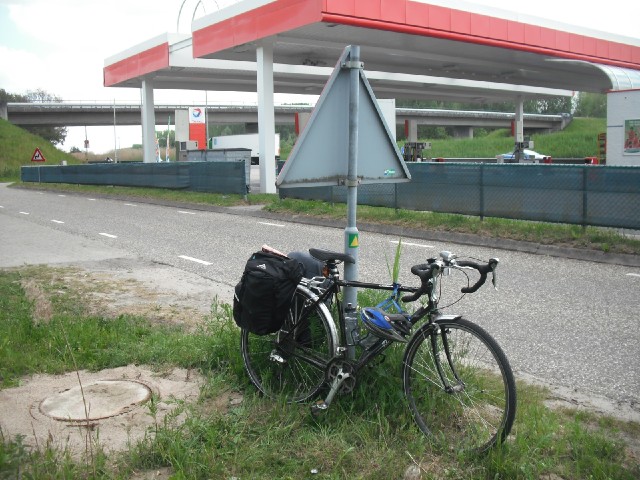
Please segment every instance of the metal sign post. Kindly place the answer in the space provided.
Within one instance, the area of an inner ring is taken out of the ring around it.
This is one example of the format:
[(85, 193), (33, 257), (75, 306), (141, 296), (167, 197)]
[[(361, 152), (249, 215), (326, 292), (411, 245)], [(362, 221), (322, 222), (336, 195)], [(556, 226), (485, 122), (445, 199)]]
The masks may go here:
[[(411, 177), (387, 125), (370, 86), (365, 76), (359, 46), (347, 46), (343, 52), (315, 107), (310, 119), (295, 145), (276, 182), (280, 188), (318, 186), (347, 186), (347, 223), (344, 232), (345, 252), (355, 259), (355, 264), (344, 264), (344, 278), (348, 281), (358, 281), (359, 232), (356, 226), (357, 198), (357, 188), (359, 184), (380, 183), (393, 183), (409, 181)], [(357, 342), (357, 288), (345, 287), (343, 300), (348, 347), (347, 356), (353, 359)]]
[[(360, 46), (351, 46), (349, 60), (341, 66), (349, 69), (349, 115), (348, 166), (345, 184), (347, 188), (347, 224), (344, 232), (345, 246), (345, 253), (350, 255), (355, 259), (355, 263), (351, 264), (345, 263), (344, 272), (344, 278), (348, 281), (358, 281), (358, 265), (359, 233), (356, 225), (357, 203), (357, 189), (358, 183), (357, 170), (358, 148), (359, 106), (359, 94), (360, 72), (362, 65), (360, 61)], [(344, 287), (344, 301), (345, 317), (348, 323), (353, 323), (353, 318), (357, 314), (354, 310), (357, 304), (357, 289), (353, 287)], [(347, 332), (347, 343), (351, 348), (352, 341), (350, 332)], [(348, 352), (349, 357), (353, 356)]]

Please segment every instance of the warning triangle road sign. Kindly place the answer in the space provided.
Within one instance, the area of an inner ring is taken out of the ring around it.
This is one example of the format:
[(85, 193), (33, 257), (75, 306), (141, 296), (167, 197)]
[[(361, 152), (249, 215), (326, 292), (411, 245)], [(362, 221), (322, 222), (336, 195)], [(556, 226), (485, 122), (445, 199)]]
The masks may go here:
[[(348, 173), (350, 68), (343, 68), (349, 65), (349, 47), (347, 47), (338, 61), (321, 95), (307, 124), (277, 179), (276, 184), (283, 187), (339, 185), (344, 182)], [(358, 113), (357, 176), (360, 183), (391, 183), (409, 181), (411, 177), (382, 114), (377, 101), (362, 69), (359, 69), (359, 104)]]
[(45, 162), (46, 160), (39, 148), (36, 148), (32, 156), (31, 161), (34, 162)]

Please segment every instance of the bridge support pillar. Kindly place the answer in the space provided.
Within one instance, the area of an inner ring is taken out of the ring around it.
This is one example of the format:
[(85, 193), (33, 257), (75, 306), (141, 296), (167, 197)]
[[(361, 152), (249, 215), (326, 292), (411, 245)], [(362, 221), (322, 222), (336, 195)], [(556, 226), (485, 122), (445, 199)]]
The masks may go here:
[(473, 138), (474, 134), (474, 130), (473, 127), (469, 126), (457, 126), (453, 128), (453, 134), (455, 138)]
[(154, 106), (153, 85), (151, 81), (147, 79), (142, 79), (141, 98), (142, 102), (141, 109), (143, 160), (144, 163), (155, 163), (157, 160), (156, 153), (155, 119)]
[(405, 120), (405, 134), (407, 142), (417, 142), (418, 138), (418, 122), (415, 120)]
[(275, 125), (274, 102), (273, 59), (273, 43), (265, 42), (257, 48), (256, 54), (257, 58), (257, 80), (258, 102), (258, 124), (260, 175), (260, 193), (276, 193), (275, 176)]

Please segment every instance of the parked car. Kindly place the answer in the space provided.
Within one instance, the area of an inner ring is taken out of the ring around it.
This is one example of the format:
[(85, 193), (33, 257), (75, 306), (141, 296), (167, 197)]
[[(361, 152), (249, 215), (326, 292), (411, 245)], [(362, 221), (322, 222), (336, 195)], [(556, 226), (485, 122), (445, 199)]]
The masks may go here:
[[(551, 163), (552, 157), (537, 152), (529, 149), (525, 149), (521, 151), (520, 162), (523, 163)], [(514, 152), (502, 154), (497, 156), (498, 159), (502, 158), (505, 163), (511, 163), (515, 162), (515, 156)]]

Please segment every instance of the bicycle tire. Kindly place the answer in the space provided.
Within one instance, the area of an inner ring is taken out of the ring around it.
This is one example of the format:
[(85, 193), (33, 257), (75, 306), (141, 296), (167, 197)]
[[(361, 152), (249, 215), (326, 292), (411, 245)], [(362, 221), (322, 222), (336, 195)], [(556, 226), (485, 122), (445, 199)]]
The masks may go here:
[(337, 338), (335, 325), (331, 316), (323, 303), (316, 305), (305, 318), (301, 318), (302, 307), (318, 298), (305, 287), (299, 285), (296, 290), (285, 322), (280, 331), (267, 335), (255, 335), (243, 329), (241, 333), (241, 351), (246, 372), (254, 386), (263, 394), (271, 398), (281, 398), (288, 403), (305, 401), (318, 393), (325, 381), (325, 368), (334, 355)]
[[(465, 319), (453, 317), (436, 321), (439, 331), (430, 324), (423, 325), (412, 338), (406, 348), (402, 366), (403, 388), (411, 411), (418, 426), (431, 440), (435, 447), (449, 450), (483, 453), (498, 443), (502, 443), (511, 431), (516, 411), (516, 389), (514, 376), (505, 354), (494, 339), (481, 327)], [(433, 339), (444, 375), (451, 386), (459, 387), (446, 391), (434, 361)], [(443, 347), (444, 338), (446, 338), (454, 367), (462, 384), (456, 380)]]

